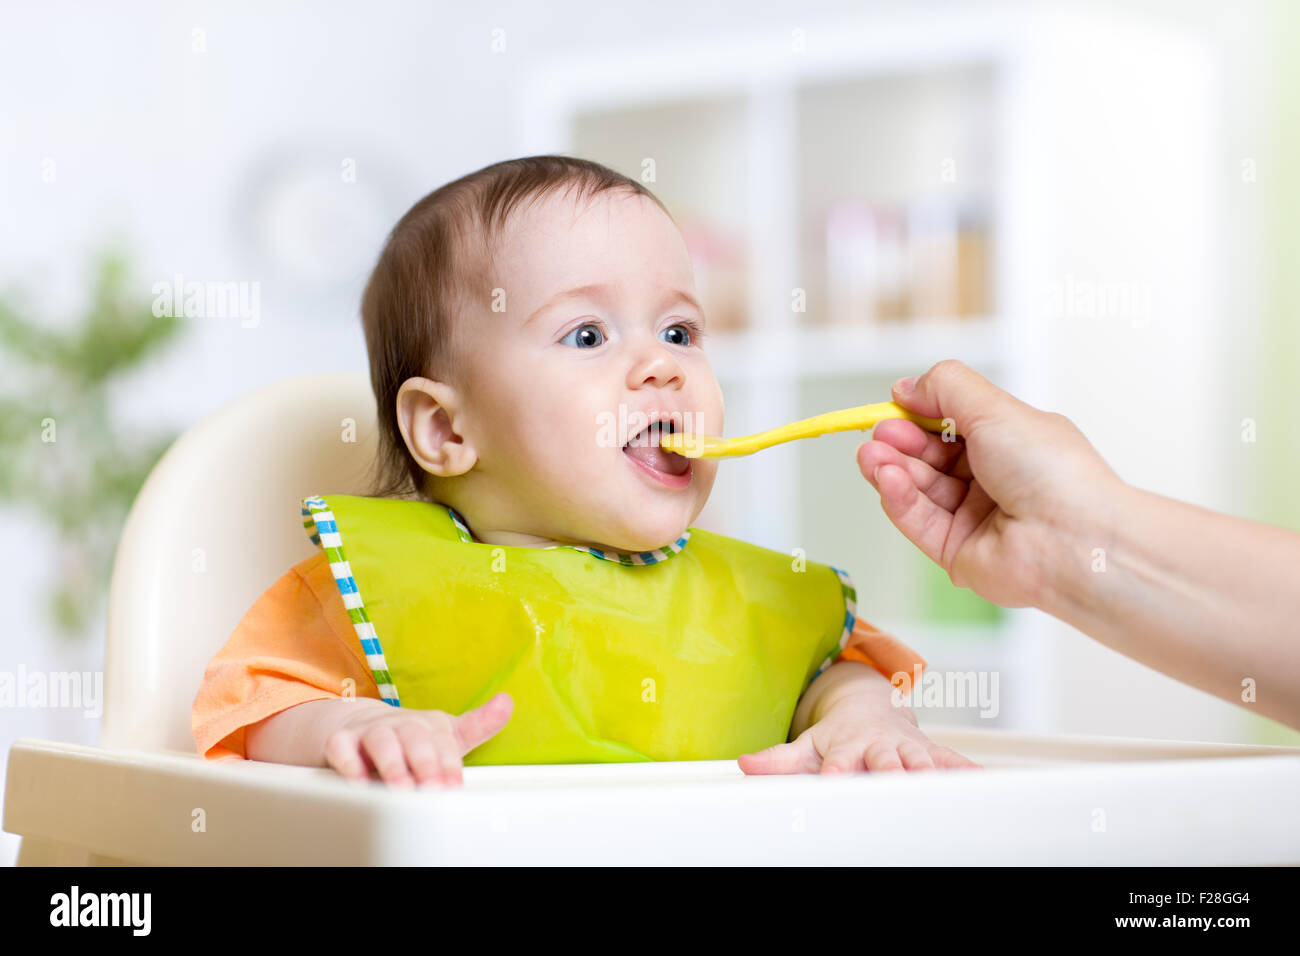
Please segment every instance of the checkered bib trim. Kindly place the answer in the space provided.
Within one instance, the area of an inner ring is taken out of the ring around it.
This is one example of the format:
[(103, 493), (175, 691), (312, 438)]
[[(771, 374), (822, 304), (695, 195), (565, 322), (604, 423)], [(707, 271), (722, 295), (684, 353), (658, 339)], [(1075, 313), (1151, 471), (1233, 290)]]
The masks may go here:
[(323, 498), (312, 496), (302, 500), (303, 523), (313, 543), (323, 548), (329, 558), (330, 568), (364, 652), (382, 699), (391, 706), (400, 707), (400, 699), (388, 669), (380, 642), (368, 615), (350, 568), (334, 516)]
[(814, 676), (813, 681), (833, 663), (846, 646), (854, 628), (856, 619), (856, 590), (848, 573), (840, 569), (831, 567), (839, 579), (845, 604), (845, 616), (844, 625), (838, 648), (827, 657)]
[[(583, 552), (601, 559), (625, 565), (650, 565), (666, 560), (681, 551), (690, 539), (689, 529), (675, 541), (663, 548), (641, 553), (627, 553), (601, 550), (578, 545), (555, 545), (540, 550), (552, 550), (562, 548)], [(474, 543), (476, 542), (464, 521), (454, 509), (447, 507), (448, 512), (463, 542)]]

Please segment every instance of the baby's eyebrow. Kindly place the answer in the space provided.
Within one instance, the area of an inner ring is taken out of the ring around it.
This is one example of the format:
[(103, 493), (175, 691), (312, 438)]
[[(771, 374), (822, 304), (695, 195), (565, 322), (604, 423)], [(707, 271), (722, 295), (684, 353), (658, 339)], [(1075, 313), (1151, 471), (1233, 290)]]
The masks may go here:
[(704, 310), (697, 300), (692, 296), (683, 290), (678, 290), (674, 289), (669, 292), (665, 301), (664, 308), (674, 305), (680, 302), (684, 302), (692, 307), (703, 315)]
[[(574, 288), (557, 293), (530, 314), (524, 323), (525, 326), (546, 310), (558, 304), (575, 299), (587, 298), (602, 300), (608, 297), (612, 290), (608, 284), (598, 283)], [(688, 304), (702, 314), (703, 310), (697, 300), (684, 290), (673, 289), (666, 293), (661, 308), (666, 308), (681, 302)]]
[(542, 313), (557, 304), (574, 299), (584, 298), (603, 299), (608, 295), (609, 286), (605, 284), (590, 284), (557, 293), (539, 307), (525, 319), (525, 326)]

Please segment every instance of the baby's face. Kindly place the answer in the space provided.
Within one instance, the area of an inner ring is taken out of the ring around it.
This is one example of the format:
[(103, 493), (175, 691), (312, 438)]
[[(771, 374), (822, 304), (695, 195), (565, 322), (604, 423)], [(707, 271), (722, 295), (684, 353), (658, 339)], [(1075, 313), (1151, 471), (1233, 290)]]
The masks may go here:
[(723, 398), (699, 338), (704, 316), (696, 302), (692, 267), (681, 235), (666, 214), (649, 198), (614, 190), (578, 204), (567, 194), (553, 193), (516, 211), (501, 238), (489, 270), (490, 286), (504, 294), (504, 311), (479, 314), (462, 330), (468, 432), (479, 458), (470, 475), (482, 524), (513, 532), (621, 551), (648, 551), (672, 542), (700, 514), (714, 482), (717, 464), (665, 453), (643, 429), (653, 420), (670, 420), (675, 430), (720, 436), (723, 429)]

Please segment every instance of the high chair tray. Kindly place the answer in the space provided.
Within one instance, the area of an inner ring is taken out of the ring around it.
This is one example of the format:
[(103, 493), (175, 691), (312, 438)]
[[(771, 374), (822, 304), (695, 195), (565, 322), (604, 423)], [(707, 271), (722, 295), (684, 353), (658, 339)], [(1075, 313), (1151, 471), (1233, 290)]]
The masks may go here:
[(708, 864), (979, 864), (1219, 865), (1300, 864), (1300, 819), (1294, 800), (1300, 789), (1300, 749), (925, 727), (931, 738), (982, 763), (987, 769), (876, 774), (744, 776), (734, 761), (466, 767), (463, 789), (395, 791), (378, 782), (350, 784), (329, 770), (232, 760), (211, 763), (186, 753), (114, 750), (28, 739), (16, 741), (9, 754), (3, 828), (24, 837), (19, 864), (280, 865)]

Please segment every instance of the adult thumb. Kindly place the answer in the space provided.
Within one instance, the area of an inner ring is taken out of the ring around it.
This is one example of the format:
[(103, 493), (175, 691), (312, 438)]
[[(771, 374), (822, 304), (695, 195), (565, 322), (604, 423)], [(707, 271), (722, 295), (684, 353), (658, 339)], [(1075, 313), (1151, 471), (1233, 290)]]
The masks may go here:
[(922, 416), (940, 419), (951, 418), (955, 422), (957, 431), (965, 437), (980, 422), (997, 414), (1011, 396), (990, 382), (976, 371), (956, 360), (948, 359), (936, 364), (918, 378), (906, 378), (894, 383), (892, 391), (894, 400), (903, 407)]
[(513, 711), (513, 699), (505, 692), (499, 692), (482, 705), (453, 718), (453, 729), (462, 746), (462, 756), (488, 740), (500, 731), (510, 719)]

